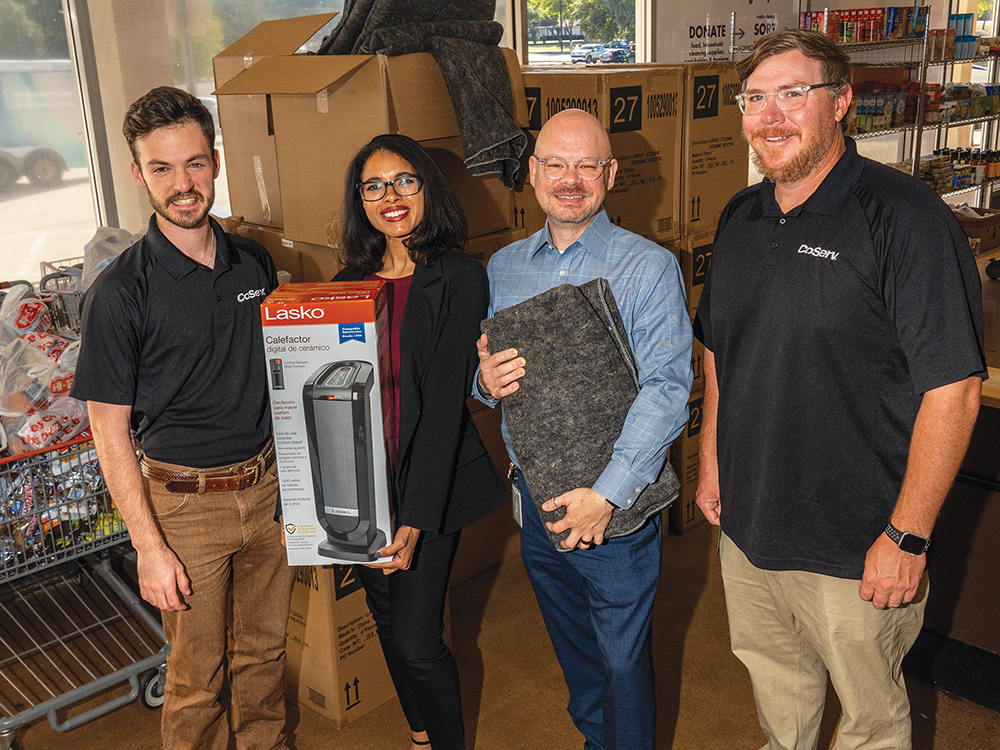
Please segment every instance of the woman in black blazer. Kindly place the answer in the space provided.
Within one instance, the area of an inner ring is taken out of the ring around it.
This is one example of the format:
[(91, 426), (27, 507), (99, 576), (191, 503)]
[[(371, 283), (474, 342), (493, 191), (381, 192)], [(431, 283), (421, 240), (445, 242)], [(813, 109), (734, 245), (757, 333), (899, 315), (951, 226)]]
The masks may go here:
[(334, 277), (336, 281), (370, 279), (386, 280), (389, 347), (392, 357), (392, 388), (383, 390), (383, 422), (395, 477), (396, 529), (393, 541), (379, 552), (394, 559), (389, 563), (357, 568), (375, 621), (388, 668), (411, 730), (411, 750), (463, 750), (464, 734), (457, 667), (442, 637), (445, 594), (461, 528), (493, 511), (508, 494), (482, 443), (466, 405), (478, 361), (475, 343), (489, 304), (488, 280), (483, 266), (459, 251), (466, 235), (466, 221), (445, 178), (423, 148), (405, 135), (377, 136), (356, 155), (347, 173), (341, 241), (347, 267)]

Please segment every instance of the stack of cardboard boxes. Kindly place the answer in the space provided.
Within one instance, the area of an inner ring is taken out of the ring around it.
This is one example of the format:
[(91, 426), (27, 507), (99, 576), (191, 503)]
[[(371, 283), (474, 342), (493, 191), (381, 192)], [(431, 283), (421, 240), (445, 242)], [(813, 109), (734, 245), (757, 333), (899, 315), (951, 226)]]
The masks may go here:
[[(711, 262), (713, 240), (720, 215), (731, 197), (747, 185), (749, 149), (741, 135), (742, 115), (735, 98), (740, 89), (734, 65), (727, 63), (697, 63), (686, 66), (684, 153), (681, 236), (666, 246), (679, 258), (687, 294), (689, 313), (693, 321)], [(686, 428), (671, 447), (670, 458), (681, 485), (680, 497), (669, 509), (669, 523), (672, 531), (682, 533), (703, 522), (704, 518), (694, 501), (698, 478), (700, 437), (704, 386), (704, 347), (695, 339), (692, 359), (694, 379), (689, 407), (689, 420)]]
[[(495, 177), (472, 177), (464, 165), (458, 125), (440, 69), (428, 53), (389, 57), (378, 55), (324, 56), (293, 54), (335, 15), (331, 13), (262, 23), (214, 57), (216, 92), (223, 129), (231, 208), (245, 225), (238, 231), (261, 242), (272, 254), (279, 269), (289, 271), (293, 282), (329, 280), (341, 266), (336, 255), (346, 170), (355, 153), (373, 137), (383, 133), (405, 133), (426, 147), (451, 183), (469, 224), (471, 252), (484, 254), (521, 236), (513, 224), (513, 197)], [(526, 125), (527, 116), (514, 52), (506, 50), (516, 106), (515, 121)]]
[[(577, 108), (592, 112), (609, 131), (612, 153), (619, 163), (617, 180), (604, 205), (612, 222), (664, 245), (679, 258), (686, 289), (689, 313), (693, 319), (711, 260), (712, 243), (718, 219), (729, 198), (747, 184), (749, 150), (741, 135), (742, 116), (735, 98), (740, 86), (732, 62), (711, 62), (680, 65), (648, 64), (613, 68), (583, 67), (522, 70), (529, 115), (529, 154), (539, 130), (551, 116), (564, 109)], [(670, 528), (679, 534), (704, 520), (693, 501), (697, 484), (699, 437), (704, 386), (703, 348), (696, 340), (692, 360), (694, 374), (689, 423), (669, 452), (681, 485), (681, 495), (669, 512)], [(515, 194), (516, 221), (530, 233), (541, 227), (544, 220), (530, 185), (522, 185)]]

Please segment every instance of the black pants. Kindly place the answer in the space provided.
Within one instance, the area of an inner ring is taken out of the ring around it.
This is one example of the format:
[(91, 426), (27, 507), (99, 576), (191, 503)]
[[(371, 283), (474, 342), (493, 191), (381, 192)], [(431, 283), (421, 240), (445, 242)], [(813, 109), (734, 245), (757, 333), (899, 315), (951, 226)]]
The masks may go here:
[(376, 622), (378, 634), (389, 672), (411, 731), (427, 731), (433, 750), (464, 750), (464, 729), (457, 667), (450, 651), (442, 640), (444, 604), (450, 572), (461, 532), (443, 536), (424, 531), (418, 543), (414, 563), (409, 570), (395, 572), (387, 576), (377, 569), (357, 566), (356, 570), (364, 587), (368, 604)]

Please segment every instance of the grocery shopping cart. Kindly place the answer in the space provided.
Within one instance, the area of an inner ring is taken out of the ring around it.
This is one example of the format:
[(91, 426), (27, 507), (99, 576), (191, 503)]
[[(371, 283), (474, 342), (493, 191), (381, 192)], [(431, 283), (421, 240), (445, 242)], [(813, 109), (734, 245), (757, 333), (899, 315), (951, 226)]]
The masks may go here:
[(82, 258), (42, 263), (42, 276), (39, 283), (39, 292), (48, 303), (52, 314), (53, 326), (59, 335), (70, 338), (79, 338), (81, 306)]
[[(116, 564), (129, 534), (106, 489), (92, 439), (83, 437), (58, 447), (0, 460), (0, 750), (10, 750), (18, 728), (45, 715), (55, 731), (67, 731), (137, 699), (150, 708), (161, 705), (167, 646), (159, 623), (124, 580)], [(127, 682), (130, 690), (69, 718), (63, 718), (69, 708)]]

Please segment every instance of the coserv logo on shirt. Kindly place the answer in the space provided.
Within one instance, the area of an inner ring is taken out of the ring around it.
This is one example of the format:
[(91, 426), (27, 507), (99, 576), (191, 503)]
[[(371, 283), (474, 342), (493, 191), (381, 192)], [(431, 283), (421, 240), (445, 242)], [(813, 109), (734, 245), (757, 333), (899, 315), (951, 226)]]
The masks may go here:
[(820, 247), (810, 247), (803, 243), (797, 251), (800, 254), (806, 254), (814, 257), (823, 258), (828, 258), (835, 261), (839, 255), (839, 252), (827, 250)]
[(263, 296), (267, 293), (264, 287), (259, 289), (252, 289), (237, 295), (237, 302), (243, 302), (248, 301)]

